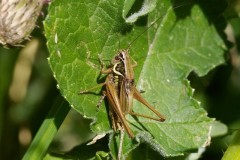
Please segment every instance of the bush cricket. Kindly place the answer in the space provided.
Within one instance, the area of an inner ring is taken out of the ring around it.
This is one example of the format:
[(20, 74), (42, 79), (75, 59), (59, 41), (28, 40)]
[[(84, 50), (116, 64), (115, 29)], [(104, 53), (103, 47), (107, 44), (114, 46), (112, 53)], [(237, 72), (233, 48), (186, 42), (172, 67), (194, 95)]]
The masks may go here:
[[(136, 89), (134, 81), (134, 73), (133, 69), (134, 65), (132, 65), (129, 54), (127, 50), (120, 50), (116, 56), (115, 55), (111, 62), (113, 66), (100, 72), (107, 75), (106, 79), (104, 83), (100, 84), (100, 86), (105, 86), (105, 90), (103, 92), (103, 97), (106, 96), (109, 104), (109, 114), (112, 121), (112, 126), (115, 131), (118, 129), (124, 128), (128, 134), (130, 138), (134, 138), (134, 134), (128, 125), (125, 115), (128, 114), (135, 116), (138, 116), (158, 121), (164, 121), (165, 117), (156, 110), (141, 96), (140, 92)], [(158, 118), (152, 117), (145, 115), (133, 112), (132, 109), (133, 103), (133, 99), (137, 100), (146, 106), (158, 116)], [(79, 93), (81, 94), (89, 92), (89, 90), (86, 90)], [(96, 87), (90, 88), (90, 90), (96, 88)]]

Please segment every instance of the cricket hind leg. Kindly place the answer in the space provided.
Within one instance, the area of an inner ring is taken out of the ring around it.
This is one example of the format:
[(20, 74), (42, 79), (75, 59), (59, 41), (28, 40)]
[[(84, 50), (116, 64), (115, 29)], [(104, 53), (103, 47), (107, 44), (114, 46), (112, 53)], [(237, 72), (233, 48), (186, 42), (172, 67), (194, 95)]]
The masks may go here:
[(156, 118), (142, 114), (136, 113), (132, 111), (132, 108), (129, 113), (129, 114), (137, 116), (143, 117), (154, 120), (161, 121), (161, 122), (165, 121), (166, 118), (153, 107), (143, 98), (138, 90), (134, 87), (134, 92), (133, 97), (137, 100), (143, 104), (158, 116), (160, 118)]
[(137, 116), (145, 118), (150, 119), (157, 121), (162, 121), (160, 122), (164, 121), (164, 120), (157, 118), (149, 116), (142, 114), (136, 113), (132, 111), (131, 110), (128, 114), (132, 115), (133, 116)]

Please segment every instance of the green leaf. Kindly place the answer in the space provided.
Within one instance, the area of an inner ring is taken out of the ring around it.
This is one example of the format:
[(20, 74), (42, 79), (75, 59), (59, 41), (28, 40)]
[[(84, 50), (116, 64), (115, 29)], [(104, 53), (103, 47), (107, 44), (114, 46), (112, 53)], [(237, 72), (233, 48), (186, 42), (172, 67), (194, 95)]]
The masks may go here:
[(48, 155), (44, 158), (47, 159), (55, 158), (64, 159), (72, 159), (89, 160), (108, 160), (110, 159), (110, 155), (109, 155), (107, 146), (106, 145), (104, 146), (106, 140), (108, 140), (105, 138), (99, 139), (96, 143), (89, 145), (86, 143), (76, 146), (68, 152), (66, 153), (51, 153), (51, 155)]
[[(101, 95), (100, 88), (92, 91), (96, 94), (77, 95), (82, 90), (92, 88), (101, 82), (102, 76), (99, 76), (101, 68), (98, 59), (98, 53), (105, 60), (111, 60), (120, 48), (128, 48), (131, 43), (129, 55), (139, 64), (135, 69), (135, 79), (138, 89), (146, 92), (141, 95), (160, 112), (166, 116), (166, 121), (162, 123), (147, 119), (136, 117), (127, 116), (130, 126), (137, 137), (131, 141), (143, 142), (147, 143), (155, 150), (164, 156), (172, 156), (183, 155), (184, 152), (206, 146), (209, 142), (210, 130), (213, 119), (209, 118), (203, 108), (199, 107), (201, 103), (192, 98), (194, 90), (190, 87), (187, 77), (192, 70), (201, 76), (206, 74), (212, 69), (225, 61), (223, 56), (225, 48), (224, 44), (214, 27), (207, 20), (201, 10), (197, 5), (183, 5), (177, 9), (173, 9), (170, 0), (158, 1), (153, 12), (137, 21), (135, 25), (131, 26), (127, 24), (121, 16), (123, 12), (124, 1), (115, 0), (111, 1), (100, 0), (96, 1), (71, 0), (67, 1), (59, 0), (51, 3), (49, 10), (49, 14), (45, 22), (46, 36), (48, 40), (48, 46), (50, 53), (49, 62), (63, 96), (67, 99), (71, 106), (85, 117), (94, 119), (92, 126), (92, 130), (97, 133), (109, 133), (111, 130), (106, 109), (103, 104), (97, 112), (97, 105)], [(138, 102), (134, 101), (133, 110), (147, 115), (154, 116), (152, 112)], [(152, 22), (157, 22), (145, 32), (143, 33)], [(109, 65), (109, 61), (105, 62)]]
[(126, 159), (127, 156), (128, 158), (128, 154), (134, 149), (139, 146), (139, 143), (135, 141), (132, 140), (127, 134), (126, 132), (124, 135), (123, 133), (123, 137), (122, 148), (119, 147), (121, 147), (120, 143), (122, 142), (119, 142), (121, 138), (120, 139), (120, 134), (112, 134), (110, 137), (109, 144), (110, 152), (112, 156), (113, 157), (115, 158), (113, 159), (117, 159), (119, 150), (121, 150), (121, 154), (120, 157), (123, 157), (121, 158)]
[(56, 134), (63, 121), (68, 113), (70, 109), (70, 108), (67, 102), (60, 96), (58, 96), (49, 113), (48, 114), (47, 118), (45, 119), (35, 137), (24, 156), (22, 159), (24, 160), (35, 159), (43, 159), (46, 154), (47, 150), (49, 146)]
[[(124, 5), (123, 12), (123, 16), (126, 22), (128, 23), (132, 23), (136, 22), (137, 19), (141, 16), (143, 16), (154, 10), (154, 9), (156, 6), (157, 1), (155, 0), (144, 0), (143, 4), (139, 7), (139, 6), (132, 6), (135, 4), (140, 4), (138, 3), (133, 0), (126, 0)], [(130, 10), (136, 9), (134, 8), (138, 9), (139, 8), (139, 10), (134, 13), (132, 13), (127, 17), (128, 14)]]
[(223, 136), (223, 135), (227, 134), (228, 130), (228, 127), (224, 124), (218, 121), (214, 121), (212, 124), (212, 128), (211, 137)]
[(235, 135), (230, 145), (227, 149), (222, 158), (222, 160), (227, 160), (231, 159), (236, 160), (240, 158), (240, 131), (238, 130), (235, 134)]

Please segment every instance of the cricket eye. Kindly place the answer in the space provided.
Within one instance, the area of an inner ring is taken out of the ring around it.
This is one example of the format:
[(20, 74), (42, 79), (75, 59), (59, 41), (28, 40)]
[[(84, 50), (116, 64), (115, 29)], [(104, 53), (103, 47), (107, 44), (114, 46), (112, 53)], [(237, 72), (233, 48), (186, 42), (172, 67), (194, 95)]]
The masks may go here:
[(118, 61), (120, 60), (119, 56), (115, 56), (115, 60)]

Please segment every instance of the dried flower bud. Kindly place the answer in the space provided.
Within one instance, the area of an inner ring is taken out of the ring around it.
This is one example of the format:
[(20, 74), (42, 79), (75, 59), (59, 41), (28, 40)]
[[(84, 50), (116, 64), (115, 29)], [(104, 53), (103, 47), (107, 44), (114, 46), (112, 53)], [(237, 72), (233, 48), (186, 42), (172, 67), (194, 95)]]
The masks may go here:
[(38, 17), (40, 15), (43, 4), (47, 2), (43, 0), (0, 0), (0, 43), (4, 45), (11, 45), (16, 46), (20, 43), (26, 39), (28, 39), (30, 34), (35, 27), (36, 26), (35, 24)]

